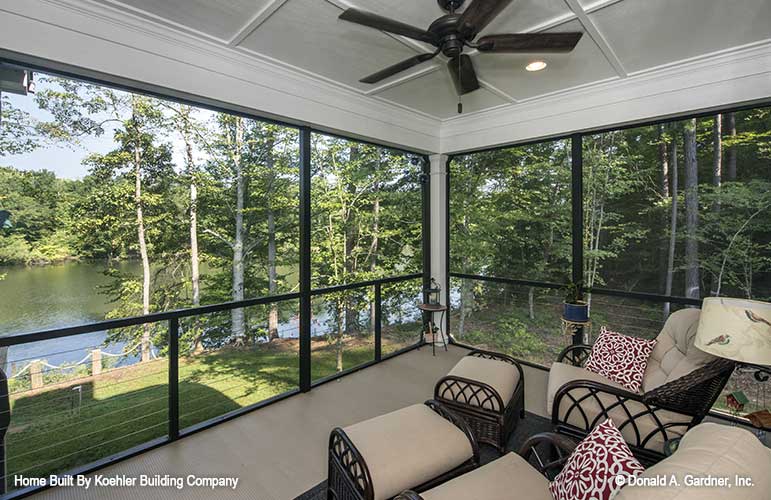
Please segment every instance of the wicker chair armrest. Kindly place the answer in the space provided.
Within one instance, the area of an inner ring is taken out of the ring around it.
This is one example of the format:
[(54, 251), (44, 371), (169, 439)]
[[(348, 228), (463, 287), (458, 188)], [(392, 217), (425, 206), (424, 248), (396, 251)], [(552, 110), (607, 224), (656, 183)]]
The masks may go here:
[[(570, 398), (575, 400), (575, 403), (580, 403), (582, 400), (589, 399), (585, 397), (577, 400), (570, 393), (586, 390), (593, 394), (599, 395), (603, 393), (611, 395), (625, 400), (634, 401), (644, 404), (642, 395), (595, 381), (578, 379), (568, 382), (559, 388), (554, 398), (552, 408), (552, 419), (554, 424), (558, 423), (560, 405), (563, 398)], [(592, 429), (595, 424), (600, 422), (595, 422), (587, 428)], [(610, 410), (605, 408), (606, 412)], [(597, 397), (592, 398), (597, 400)], [(604, 405), (600, 404), (601, 408)]]
[(576, 344), (565, 347), (560, 353), (557, 358), (557, 362), (566, 362), (574, 366), (583, 367), (591, 352), (591, 346), (586, 344)]
[[(505, 407), (502, 397), (492, 386), (483, 382), (452, 375), (447, 375), (439, 380), (435, 386), (434, 393), (434, 398), (441, 400), (450, 401), (486, 409), (498, 412), (502, 412)], [(520, 384), (522, 380), (522, 376), (520, 376)]]
[(525, 441), (519, 449), (518, 454), (531, 464), (540, 473), (551, 480), (563, 467), (575, 449), (578, 443), (574, 440), (566, 436), (551, 432), (544, 432), (532, 436)]
[[(590, 380), (575, 380), (564, 384), (556, 393), (552, 408), (552, 422), (554, 426), (565, 425), (587, 433), (605, 420), (611, 417), (610, 413), (616, 410), (613, 420), (617, 428), (622, 431), (627, 428), (632, 429), (635, 438), (626, 440), (633, 446), (644, 448), (654, 436), (660, 435), (665, 441), (675, 436), (668, 431), (675, 428), (690, 428), (694, 423), (692, 416), (684, 413), (682, 420), (664, 422), (657, 414), (662, 410), (673, 410), (656, 404), (649, 404), (643, 395)], [(588, 400), (594, 401), (601, 410), (591, 418), (582, 408), (581, 403)], [(637, 419), (651, 417), (657, 424), (654, 430), (646, 433), (638, 424)], [(567, 424), (574, 413), (580, 416), (581, 425)], [(560, 415), (560, 409), (564, 400), (568, 400), (567, 409)]]
[(644, 394), (643, 399), (646, 403), (696, 417), (700, 420), (707, 414), (721, 392), (734, 370), (735, 362), (723, 358), (719, 358), (675, 380), (662, 385)]
[(508, 355), (501, 353), (487, 350), (475, 349), (468, 353), (467, 356), (479, 357), (486, 359), (492, 359), (501, 361), (506, 362), (515, 366), (519, 364), (514, 358)]
[(349, 479), (362, 496), (362, 498), (374, 498), (374, 493), (372, 479), (367, 464), (356, 447), (352, 442), (343, 429), (337, 427), (332, 430), (329, 439), (329, 449), (330, 459), (336, 461), (346, 473)]
[(435, 400), (427, 400), (424, 404), (441, 416), (452, 423), (462, 431), (466, 436), (472, 448), (473, 454), (473, 460), (475, 464), (479, 464), (480, 460), (479, 447), (478, 443), (470, 427), (465, 420), (453, 412), (446, 406)]
[(406, 490), (400, 494), (395, 497), (394, 496), (394, 500), (423, 500), (423, 497), (419, 495), (419, 494), (415, 492), (410, 490)]

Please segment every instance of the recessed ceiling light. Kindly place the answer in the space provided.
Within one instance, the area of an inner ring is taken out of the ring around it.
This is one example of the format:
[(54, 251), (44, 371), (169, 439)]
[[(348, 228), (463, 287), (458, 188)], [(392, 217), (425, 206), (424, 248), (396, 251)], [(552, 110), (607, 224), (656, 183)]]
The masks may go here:
[(547, 64), (545, 61), (538, 60), (530, 62), (526, 67), (526, 70), (531, 72), (540, 71), (546, 68)]

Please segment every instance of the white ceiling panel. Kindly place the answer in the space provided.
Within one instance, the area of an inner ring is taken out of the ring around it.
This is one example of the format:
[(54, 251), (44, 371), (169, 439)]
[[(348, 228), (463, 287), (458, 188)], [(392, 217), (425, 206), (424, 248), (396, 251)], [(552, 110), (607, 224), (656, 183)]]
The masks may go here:
[(134, 8), (198, 31), (223, 39), (229, 39), (248, 23), (251, 18), (265, 7), (272, 0), (117, 0), (97, 0), (103, 3), (114, 5), (118, 3)]
[[(571, 12), (563, 0), (515, 0), (484, 30), (483, 34), (517, 32), (526, 30), (549, 21), (569, 15)], [(379, 0), (353, 0), (348, 2), (353, 6), (423, 28), (427, 28), (433, 21), (447, 13), (440, 8), (436, 0), (390, 0), (386, 2)], [(462, 12), (473, 0), (467, 0), (458, 12)]]
[(632, 72), (753, 42), (771, 38), (771, 0), (625, 0), (602, 9), (589, 16), (613, 48), (627, 70)]
[[(586, 34), (571, 54), (473, 54), (473, 60), (480, 80), (488, 86), (464, 97), (465, 111), (469, 112), (510, 104), (510, 100), (523, 101), (615, 78), (623, 80), (640, 71), (771, 38), (771, 0), (513, 0), (481, 34), (581, 31)], [(445, 12), (432, 0), (87, 0), (108, 5), (145, 19), (162, 21), (163, 30), (172, 24), (208, 35), (192, 35), (231, 49), (230, 43), (240, 45), (240, 56), (266, 55), (291, 69), (297, 69), (364, 93), (377, 89), (376, 96), (442, 119), (456, 116), (457, 97), (441, 56), (374, 85), (362, 84), (358, 80), (421, 52), (419, 43), (337, 19), (344, 8), (353, 7), (370, 11), (425, 29)], [(545, 59), (549, 66), (541, 72), (528, 72), (523, 68), (534, 59)], [(460, 11), (465, 10), (474, 0), (466, 0)]]
[(368, 11), (422, 28), (427, 29), (434, 20), (446, 14), (439, 6), (436, 0), (389, 0), (385, 2), (382, 0), (353, 0), (349, 2), (353, 7)]
[(482, 34), (515, 33), (526, 31), (548, 22), (570, 16), (572, 12), (568, 7), (564, 0), (515, 0), (494, 19), (485, 29)]
[[(567, 54), (545, 54), (541, 55), (511, 54), (478, 54), (473, 58), (480, 78), (518, 100), (526, 99), (553, 92), (612, 77), (616, 75), (612, 67), (591, 37), (585, 34), (572, 52)], [(536, 72), (529, 72), (524, 69), (527, 64), (536, 59), (547, 61), (546, 69)], [(579, 21), (572, 21), (549, 31), (583, 31)]]
[[(457, 106), (458, 98), (447, 68), (441, 68), (422, 77), (411, 80), (381, 92), (378, 96), (443, 119), (457, 115)], [(464, 114), (500, 105), (507, 103), (502, 98), (486, 89), (482, 88), (463, 96)]]
[(359, 83), (359, 79), (416, 54), (412, 49), (383, 32), (337, 19), (342, 10), (323, 0), (290, 0), (241, 43), (243, 47), (280, 60), (294, 66), (363, 90), (372, 89), (370, 85)]

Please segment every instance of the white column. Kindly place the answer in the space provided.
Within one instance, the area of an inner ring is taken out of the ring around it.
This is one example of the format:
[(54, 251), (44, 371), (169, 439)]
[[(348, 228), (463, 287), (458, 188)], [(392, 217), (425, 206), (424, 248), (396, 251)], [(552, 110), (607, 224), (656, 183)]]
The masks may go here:
[[(449, 285), (446, 281), (447, 262), (446, 255), (446, 208), (447, 155), (430, 155), (430, 198), (431, 220), (431, 275), (442, 288), (441, 303), (446, 305), (446, 295)], [(445, 315), (444, 320), (441, 326), (447, 339), (449, 340)], [(439, 320), (437, 316), (436, 320), (439, 327)]]

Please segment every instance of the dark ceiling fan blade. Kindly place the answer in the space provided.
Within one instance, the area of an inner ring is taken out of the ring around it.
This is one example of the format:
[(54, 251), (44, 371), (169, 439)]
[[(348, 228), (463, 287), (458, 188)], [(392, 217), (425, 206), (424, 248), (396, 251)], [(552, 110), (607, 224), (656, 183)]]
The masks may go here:
[(504, 8), (510, 4), (512, 0), (474, 0), (462, 14), (459, 23), (462, 30), (472, 38), (482, 31)]
[(425, 30), (391, 19), (368, 12), (351, 8), (344, 11), (339, 17), (339, 19), (404, 36), (435, 45), (438, 43), (438, 38), (433, 34)]
[(565, 33), (549, 33), (515, 34), (490, 35), (482, 37), (477, 41), (477, 47), (480, 52), (513, 53), (554, 53), (569, 52), (573, 50), (584, 33), (576, 32), (567, 32)]
[(363, 83), (373, 84), (405, 70), (434, 58), (438, 53), (438, 52), (431, 54), (420, 54), (400, 62), (359, 80)]
[(478, 89), (480, 87), (471, 58), (466, 53), (451, 59), (448, 63), (448, 68), (450, 72), (457, 91), (458, 95), (463, 95)]

